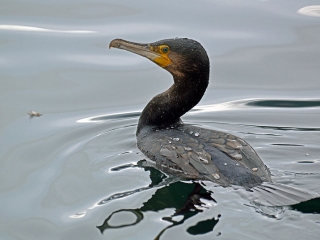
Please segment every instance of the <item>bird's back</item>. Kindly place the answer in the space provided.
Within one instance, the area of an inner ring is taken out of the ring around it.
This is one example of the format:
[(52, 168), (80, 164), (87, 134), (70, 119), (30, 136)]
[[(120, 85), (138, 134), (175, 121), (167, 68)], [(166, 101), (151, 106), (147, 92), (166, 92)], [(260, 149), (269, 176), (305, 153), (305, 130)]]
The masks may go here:
[(246, 188), (250, 188), (260, 184), (264, 181), (271, 181), (270, 174), (267, 168), (249, 144), (243, 140), (235, 136), (218, 131), (205, 129), (185, 124), (178, 124), (180, 125), (164, 128), (159, 128), (145, 127), (137, 136), (137, 143), (139, 148), (149, 159), (155, 163), (158, 168), (166, 172), (182, 175), (192, 179), (201, 179), (213, 181), (223, 186), (236, 185), (242, 186)]

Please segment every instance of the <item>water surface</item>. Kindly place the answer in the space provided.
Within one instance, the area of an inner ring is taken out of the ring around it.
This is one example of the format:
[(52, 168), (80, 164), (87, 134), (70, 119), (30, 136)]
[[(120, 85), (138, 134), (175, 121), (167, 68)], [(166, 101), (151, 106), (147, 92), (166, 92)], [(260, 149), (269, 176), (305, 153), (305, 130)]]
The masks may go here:
[[(320, 83), (320, 25), (319, 8), (311, 1), (205, 1), (148, 2), (144, 1), (64, 1), (46, 2), (34, 1), (2, 1), (0, 11), (0, 108), (1, 112), (0, 127), (0, 239), (155, 239), (194, 239), (275, 239), (316, 239), (320, 233), (320, 218), (319, 199), (292, 206), (268, 207), (256, 205), (240, 195), (241, 190), (218, 187), (208, 182), (195, 183), (171, 178), (154, 169), (140, 166), (144, 157), (136, 147), (135, 132), (139, 115), (146, 103), (156, 94), (168, 88), (172, 83), (171, 75), (145, 59), (128, 52), (108, 49), (109, 42), (116, 37), (139, 42), (150, 42), (166, 38), (185, 37), (196, 39), (206, 48), (211, 61), (210, 85), (203, 99), (195, 109), (183, 117), (184, 122), (203, 127), (232, 133), (245, 139), (253, 146), (271, 171), (274, 181), (319, 193), (320, 167)], [(42, 116), (29, 119), (29, 110), (40, 112)]]

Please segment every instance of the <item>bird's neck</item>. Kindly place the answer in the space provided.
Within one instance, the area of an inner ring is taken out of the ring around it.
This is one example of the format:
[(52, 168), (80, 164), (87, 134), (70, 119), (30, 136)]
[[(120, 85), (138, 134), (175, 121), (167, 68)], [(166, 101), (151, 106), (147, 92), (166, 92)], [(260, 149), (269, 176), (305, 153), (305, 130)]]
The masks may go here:
[(142, 112), (140, 117), (138, 126), (137, 131), (137, 135), (143, 127), (148, 126), (161, 127), (165, 127), (179, 123), (180, 117), (194, 107), (201, 99), (208, 85), (209, 76), (209, 72), (204, 72), (200, 74), (185, 76), (174, 76), (174, 84), (166, 91), (154, 97), (147, 105)]

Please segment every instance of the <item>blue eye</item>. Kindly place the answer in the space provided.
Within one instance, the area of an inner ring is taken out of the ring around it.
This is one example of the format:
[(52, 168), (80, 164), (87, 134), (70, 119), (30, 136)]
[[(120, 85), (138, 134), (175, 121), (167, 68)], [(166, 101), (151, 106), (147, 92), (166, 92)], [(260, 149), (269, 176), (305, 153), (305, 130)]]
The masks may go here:
[(165, 46), (164, 45), (161, 49), (162, 53), (166, 53), (165, 54), (169, 52), (169, 47)]

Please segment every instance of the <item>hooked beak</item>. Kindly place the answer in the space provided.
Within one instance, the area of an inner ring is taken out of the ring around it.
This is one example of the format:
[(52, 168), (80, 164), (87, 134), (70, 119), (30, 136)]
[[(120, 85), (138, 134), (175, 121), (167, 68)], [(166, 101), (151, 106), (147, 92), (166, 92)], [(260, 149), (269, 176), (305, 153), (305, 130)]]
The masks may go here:
[(134, 53), (147, 58), (162, 67), (165, 67), (171, 64), (171, 61), (166, 54), (165, 56), (159, 52), (155, 51), (158, 49), (153, 47), (149, 44), (144, 44), (131, 42), (121, 39), (115, 39), (110, 42), (109, 47), (110, 48), (116, 48), (126, 50), (130, 52)]

